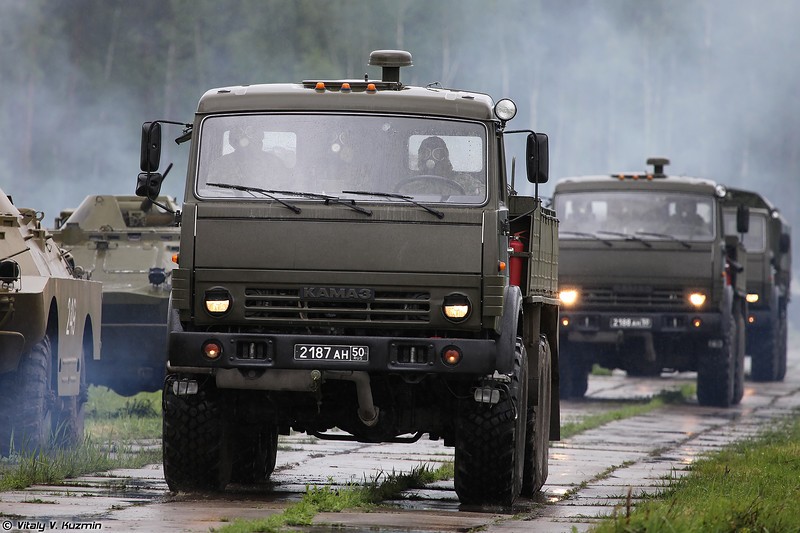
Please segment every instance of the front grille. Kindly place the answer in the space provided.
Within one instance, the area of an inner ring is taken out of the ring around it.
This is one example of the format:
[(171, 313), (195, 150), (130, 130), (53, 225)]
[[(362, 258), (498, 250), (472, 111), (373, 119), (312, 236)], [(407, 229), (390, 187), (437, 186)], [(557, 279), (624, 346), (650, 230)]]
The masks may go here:
[(583, 306), (626, 307), (650, 307), (664, 309), (681, 309), (687, 306), (683, 288), (656, 288), (644, 286), (622, 286), (620, 287), (586, 287), (581, 290), (581, 302)]
[(430, 318), (430, 294), (426, 292), (392, 291), (376, 290), (374, 300), (370, 301), (321, 301), (300, 299), (300, 288), (246, 288), (245, 293), (245, 318), (275, 322), (331, 323), (352, 324), (376, 323), (383, 324), (427, 324)]

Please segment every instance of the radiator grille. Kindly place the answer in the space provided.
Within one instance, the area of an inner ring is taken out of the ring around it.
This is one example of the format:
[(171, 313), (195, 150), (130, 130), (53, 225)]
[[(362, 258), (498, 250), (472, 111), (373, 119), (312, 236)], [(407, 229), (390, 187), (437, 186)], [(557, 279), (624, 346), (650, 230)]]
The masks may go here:
[(581, 302), (583, 306), (649, 307), (667, 309), (676, 309), (685, 308), (687, 304), (682, 288), (655, 288), (644, 286), (619, 286), (617, 287), (586, 287), (581, 290)]
[(398, 323), (408, 324), (410, 322), (418, 324), (428, 323), (430, 318), (430, 294), (426, 292), (390, 291), (376, 290), (374, 301), (329, 301), (301, 300), (299, 288), (246, 288), (245, 293), (245, 317), (249, 319), (271, 321), (284, 321), (314, 323), (329, 323), (333, 321), (346, 324), (369, 323), (391, 324)]

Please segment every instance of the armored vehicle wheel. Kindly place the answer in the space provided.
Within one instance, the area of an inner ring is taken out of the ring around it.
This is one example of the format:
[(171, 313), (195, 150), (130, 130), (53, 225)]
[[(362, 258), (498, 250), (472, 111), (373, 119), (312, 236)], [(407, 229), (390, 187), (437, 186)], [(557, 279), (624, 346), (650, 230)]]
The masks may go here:
[(722, 336), (723, 346), (719, 349), (714, 349), (701, 355), (698, 363), (697, 376), (697, 395), (699, 404), (705, 406), (729, 407), (733, 398), (734, 388), (735, 357), (734, 352), (736, 341), (736, 322), (733, 316), (730, 316), (728, 324)]
[(466, 504), (495, 504), (510, 506), (521, 492), (526, 442), (525, 435), (527, 423), (527, 356), (522, 340), (518, 337), (514, 357), (514, 371), (507, 389), (501, 393), (501, 399), (497, 405), (480, 404), (471, 399), (466, 400), (458, 416), (455, 447), (455, 472), (454, 485), (460, 501)]
[(780, 319), (771, 323), (765, 333), (758, 338), (751, 350), (751, 377), (753, 381), (761, 382), (780, 381), (785, 377), (786, 351), (786, 326), (785, 319)]
[(22, 356), (17, 371), (0, 375), (0, 454), (7, 455), (12, 451), (35, 452), (47, 447), (53, 426), (53, 412), (56, 401), (55, 392), (52, 388), (51, 368), (52, 360), (50, 339), (46, 334), (43, 339)]
[(734, 405), (739, 404), (744, 395), (745, 351), (745, 322), (743, 313), (740, 308), (735, 314), (736, 326), (735, 344), (733, 352), (734, 360), (734, 374), (732, 404)]
[(437, 194), (454, 194), (463, 195), (466, 193), (463, 187), (457, 182), (449, 178), (436, 175), (428, 175), (424, 174), (406, 178), (398, 182), (394, 188), (394, 192), (401, 193), (408, 188), (422, 192), (431, 192), (431, 188)]
[(538, 385), (535, 405), (531, 393), (528, 399), (526, 439), (525, 447), (524, 468), (521, 494), (526, 497), (531, 497), (540, 490), (547, 478), (548, 474), (551, 400), (551, 352), (548, 340), (545, 336), (541, 336), (539, 344)]
[(233, 462), (231, 478), (231, 482), (244, 484), (261, 483), (267, 481), (275, 468), (278, 443), (278, 431), (275, 425), (259, 428), (242, 425), (237, 425), (237, 430), (232, 431), (230, 442), (232, 447)]
[(199, 381), (197, 394), (177, 395), (176, 390), (180, 383), (180, 376), (170, 375), (166, 378), (163, 394), (163, 433), (162, 437), (164, 476), (171, 491), (191, 490), (206, 490), (215, 491), (224, 489), (230, 479), (231, 469), (230, 449), (222, 409), (220, 394), (212, 382)]

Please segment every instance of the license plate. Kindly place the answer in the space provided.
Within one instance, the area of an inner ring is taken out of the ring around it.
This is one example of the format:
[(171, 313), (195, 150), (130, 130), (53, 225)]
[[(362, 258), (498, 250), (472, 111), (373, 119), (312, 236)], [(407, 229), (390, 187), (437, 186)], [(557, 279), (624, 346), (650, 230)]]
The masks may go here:
[(334, 361), (369, 361), (369, 346), (364, 346), (346, 345), (296, 344), (294, 347), (294, 360), (313, 361), (327, 360)]
[(611, 328), (632, 329), (650, 329), (652, 326), (652, 319), (648, 317), (612, 317), (609, 324)]

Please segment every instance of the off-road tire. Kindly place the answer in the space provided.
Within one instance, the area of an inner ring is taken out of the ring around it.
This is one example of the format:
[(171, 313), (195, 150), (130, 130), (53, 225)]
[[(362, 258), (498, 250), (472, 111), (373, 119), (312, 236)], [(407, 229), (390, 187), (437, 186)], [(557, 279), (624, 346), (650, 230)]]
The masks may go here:
[(778, 323), (779, 331), (776, 337), (778, 344), (778, 371), (776, 377), (776, 381), (783, 381), (785, 377), (787, 369), (787, 333), (786, 310), (783, 309)]
[(219, 491), (224, 489), (230, 479), (231, 469), (230, 449), (222, 407), (221, 394), (210, 379), (199, 380), (199, 391), (193, 395), (175, 395), (172, 384), (179, 380), (179, 375), (168, 375), (165, 381), (162, 403), (163, 411), (163, 428), (162, 443), (164, 474), (167, 483), (171, 491)]
[(585, 395), (588, 389), (588, 380), (591, 369), (591, 364), (584, 353), (584, 349), (579, 347), (574, 344), (562, 341), (559, 356), (559, 374), (560, 378), (559, 393), (561, 399), (582, 399)]
[(46, 334), (30, 351), (22, 354), (17, 371), (0, 375), (0, 454), (6, 456), (12, 452), (39, 452), (49, 445), (51, 436), (54, 405), (56, 401), (56, 394), (53, 388), (51, 342)]
[(763, 334), (758, 336), (757, 340), (751, 348), (751, 380), (758, 382), (782, 381), (785, 376), (786, 354), (786, 325), (785, 318), (772, 322)]
[(538, 348), (539, 359), (538, 364), (538, 388), (535, 400), (529, 389), (523, 480), (522, 484), (521, 495), (530, 498), (541, 489), (548, 476), (549, 446), (552, 380), (551, 352), (548, 339), (541, 335)]
[(744, 395), (745, 371), (745, 345), (746, 339), (744, 314), (741, 309), (736, 311), (735, 316), (736, 326), (735, 344), (733, 354), (735, 358), (734, 363), (734, 380), (733, 387), (732, 404), (736, 405), (740, 403)]
[(275, 468), (278, 443), (278, 433), (277, 426), (272, 425), (260, 428), (237, 424), (235, 428), (231, 428), (230, 440), (232, 447), (233, 461), (231, 479), (231, 483), (250, 484), (264, 483), (268, 480)]
[(495, 504), (510, 507), (521, 491), (524, 466), (525, 444), (525, 434), (527, 423), (527, 356), (522, 340), (518, 337), (514, 357), (514, 371), (507, 389), (501, 393), (501, 399), (496, 405), (480, 404), (471, 399), (465, 399), (458, 414), (455, 447), (455, 489), (461, 503), (471, 505)]
[(727, 326), (722, 333), (723, 346), (719, 349), (713, 349), (700, 355), (697, 372), (697, 391), (698, 403), (703, 406), (730, 407), (733, 398), (734, 388), (735, 359), (734, 352), (736, 341), (736, 322), (733, 315), (730, 315)]

